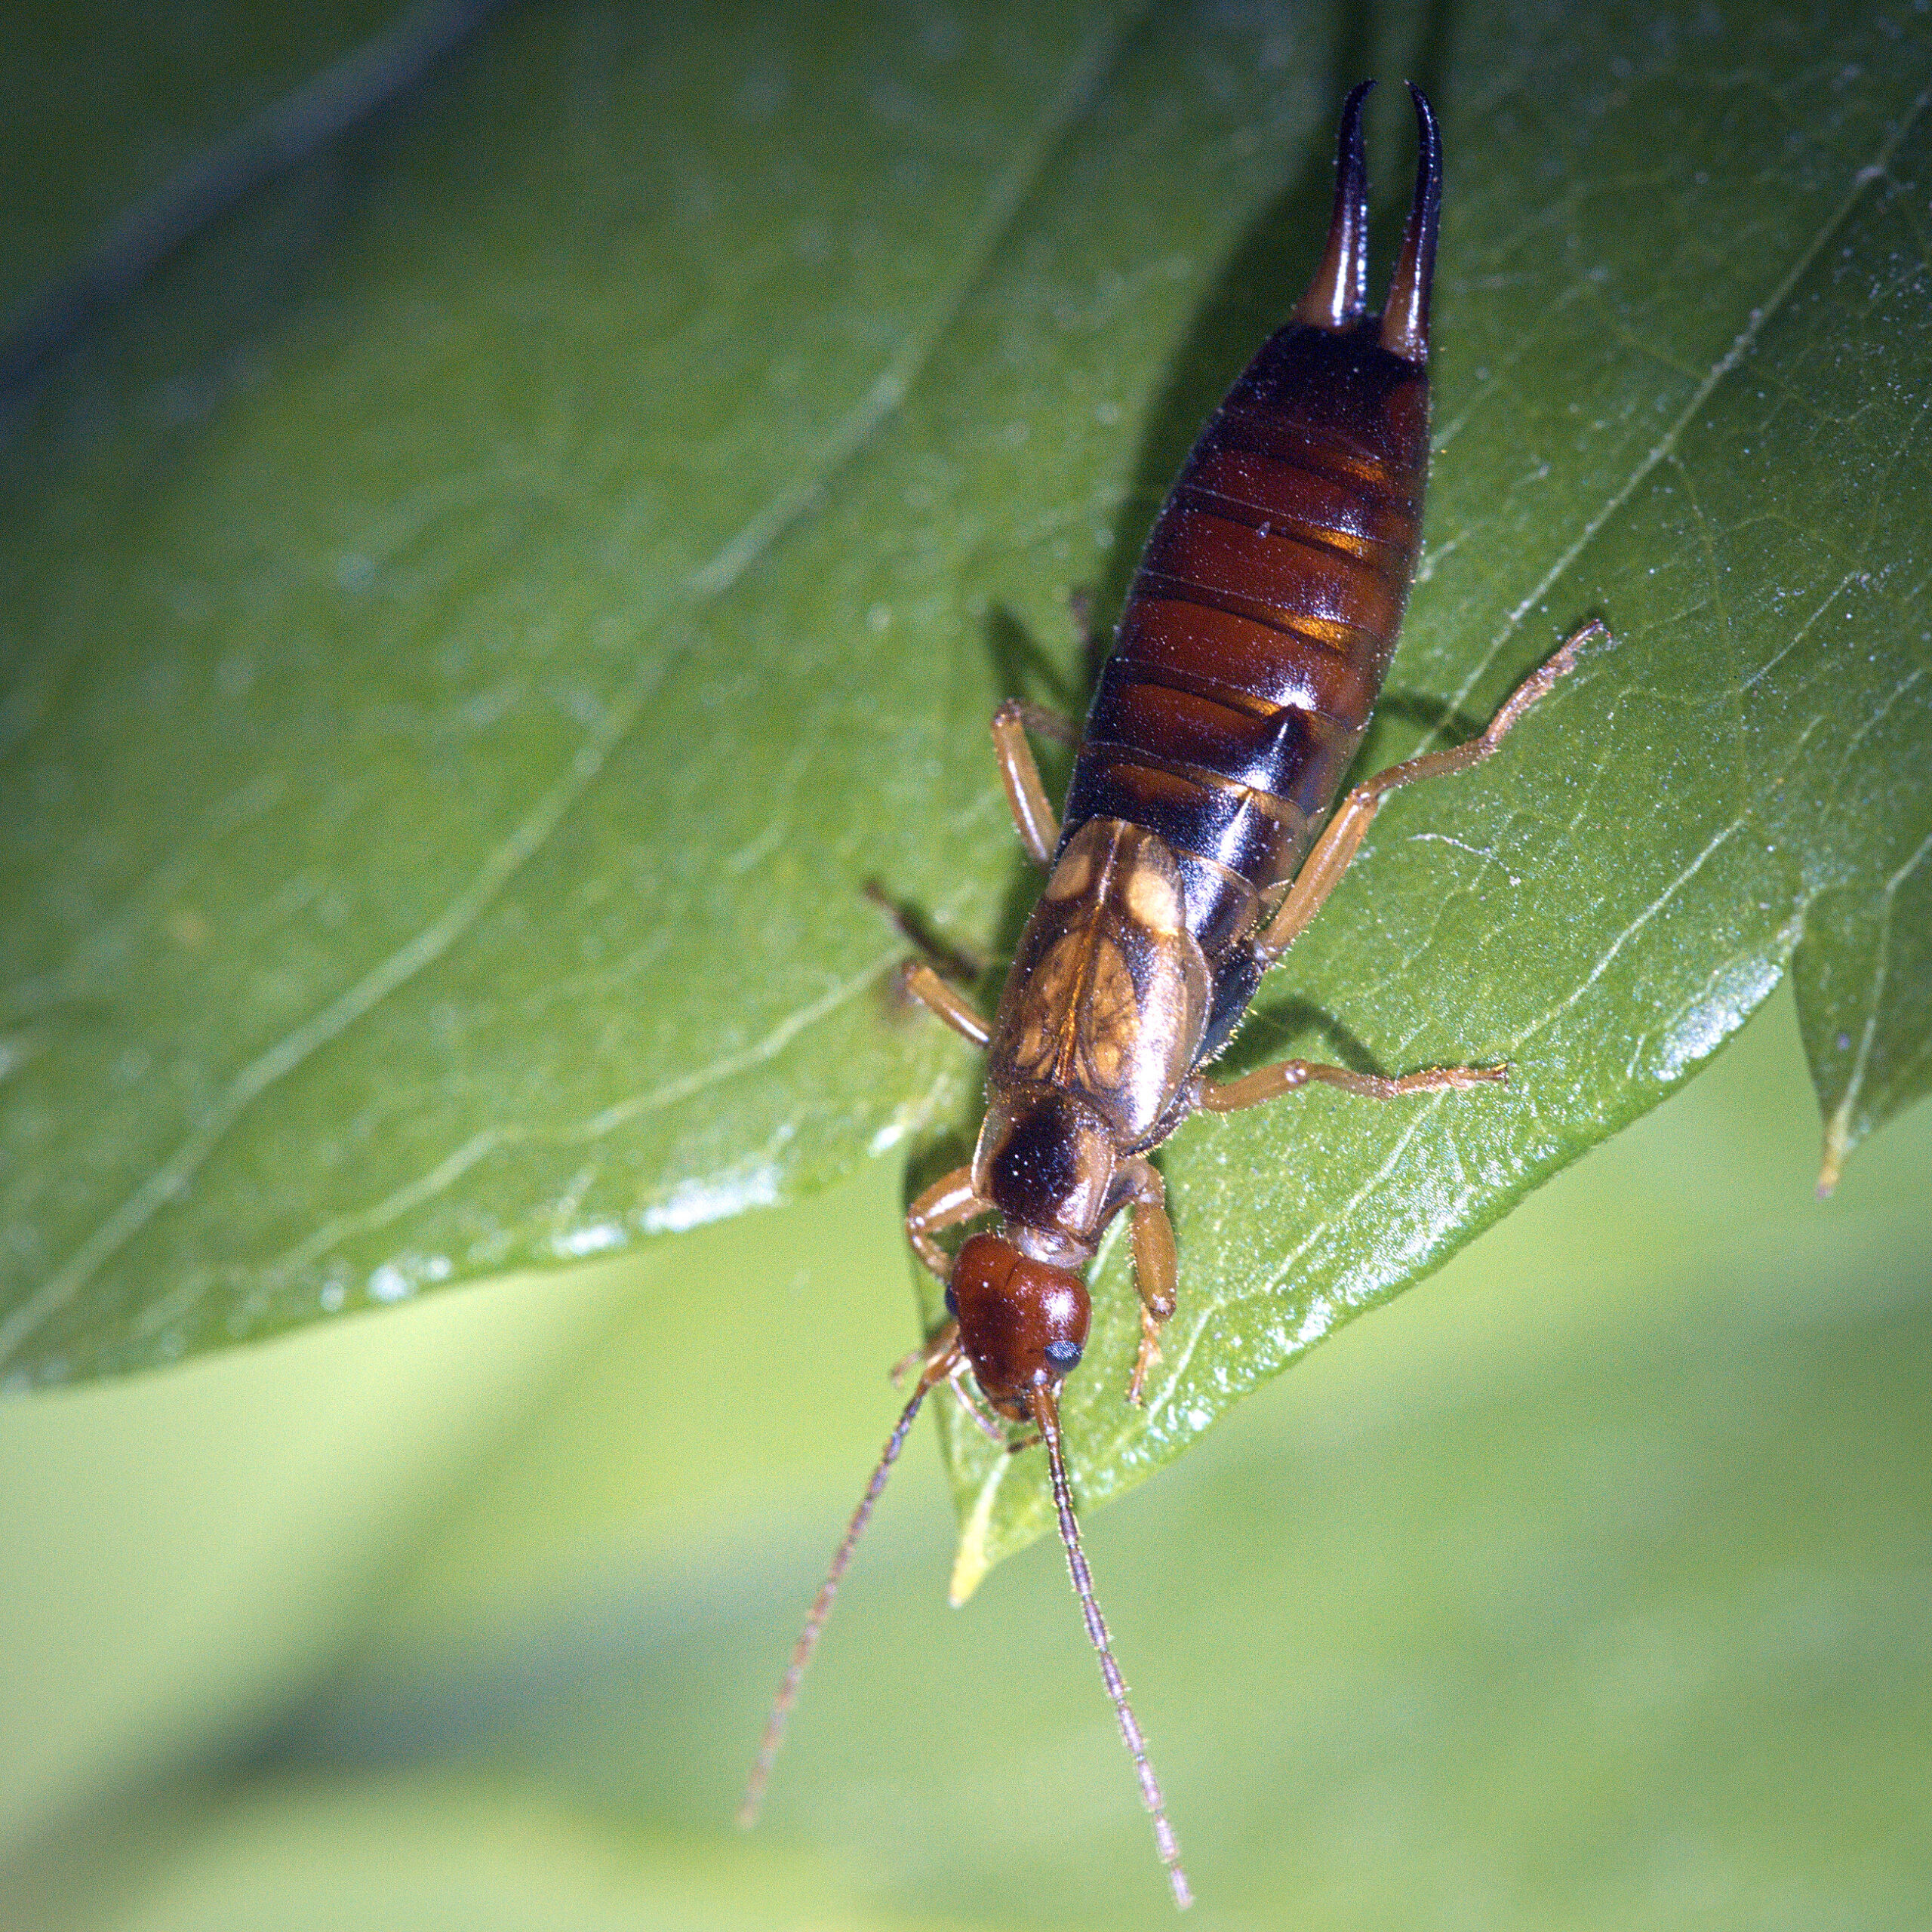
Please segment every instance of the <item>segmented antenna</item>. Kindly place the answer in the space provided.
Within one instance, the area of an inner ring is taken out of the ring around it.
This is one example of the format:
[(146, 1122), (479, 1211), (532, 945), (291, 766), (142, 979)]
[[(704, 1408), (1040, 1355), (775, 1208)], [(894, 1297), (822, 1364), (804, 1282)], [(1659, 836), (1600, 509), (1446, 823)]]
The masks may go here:
[(844, 1574), (928, 1392), (949, 1373), (957, 1355), (955, 1348), (926, 1363), (913, 1393), (888, 1440), (878, 1463), (853, 1515), (809, 1612), (776, 1697), (737, 1817), (740, 1828), (749, 1829), (757, 1823), (773, 1766), (783, 1743), (787, 1719), (834, 1602)]
[(1056, 1395), (1050, 1386), (1030, 1391), (1030, 1406), (1048, 1452), (1056, 1511), (1070, 1574), (1124, 1743), (1134, 1763), (1144, 1804), (1152, 1817), (1157, 1849), (1168, 1870), (1176, 1905), (1185, 1909), (1192, 1901), (1177, 1838), (1167, 1814), (1164, 1801), (1115, 1658), (1081, 1543), (1066, 1469)]

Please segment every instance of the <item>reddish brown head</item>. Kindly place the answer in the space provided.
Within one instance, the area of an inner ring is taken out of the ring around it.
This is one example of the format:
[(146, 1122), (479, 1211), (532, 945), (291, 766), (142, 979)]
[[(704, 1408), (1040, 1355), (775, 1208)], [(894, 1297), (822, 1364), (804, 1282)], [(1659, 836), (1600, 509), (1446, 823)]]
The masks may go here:
[(1032, 1391), (1055, 1386), (1078, 1361), (1088, 1338), (1091, 1306), (1084, 1279), (1074, 1271), (1030, 1259), (1002, 1234), (974, 1235), (961, 1247), (947, 1290), (947, 1305), (958, 1321), (960, 1337), (981, 1389), (994, 1408), (1015, 1420), (1032, 1422)]

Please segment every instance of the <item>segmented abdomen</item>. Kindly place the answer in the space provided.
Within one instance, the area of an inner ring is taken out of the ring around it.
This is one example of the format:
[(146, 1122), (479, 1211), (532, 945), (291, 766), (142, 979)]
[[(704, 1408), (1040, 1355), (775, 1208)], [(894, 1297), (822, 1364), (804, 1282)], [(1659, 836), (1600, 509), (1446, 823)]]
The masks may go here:
[(1094, 817), (1121, 818), (1154, 830), (1184, 859), (1191, 925), (1211, 954), (1252, 924), (1261, 898), (1291, 876), (1311, 845), (1358, 745), (1395, 645), (1418, 546), (1428, 452), (1426, 371), (1381, 347), (1374, 316), (1340, 331), (1291, 323), (1266, 343), (1205, 429), (1154, 526), (1089, 714), (1066, 804), (1066, 835)]

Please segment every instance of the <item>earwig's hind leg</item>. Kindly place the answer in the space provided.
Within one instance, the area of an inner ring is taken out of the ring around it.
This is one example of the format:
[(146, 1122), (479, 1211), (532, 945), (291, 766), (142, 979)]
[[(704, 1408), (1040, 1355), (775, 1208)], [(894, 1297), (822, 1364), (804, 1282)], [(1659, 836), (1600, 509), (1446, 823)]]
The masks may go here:
[(1060, 838), (1060, 823), (1046, 794), (1026, 734), (1030, 731), (1072, 746), (1077, 740), (1073, 726), (1056, 713), (1023, 700), (1008, 699), (995, 710), (990, 728), (1011, 810), (1020, 836), (1030, 856), (1042, 867), (1049, 864)]
[(991, 1204), (979, 1198), (974, 1192), (971, 1165), (954, 1170), (928, 1188), (913, 1201), (906, 1214), (905, 1225), (908, 1238), (921, 1261), (942, 1282), (949, 1278), (952, 1262), (931, 1236), (940, 1229), (955, 1226), (991, 1208)]
[(895, 980), (901, 997), (917, 1001), (976, 1047), (985, 1048), (991, 1032), (988, 1023), (971, 1002), (928, 964), (908, 961), (898, 968)]
[(1158, 1171), (1146, 1159), (1137, 1158), (1124, 1164), (1123, 1172), (1129, 1181), (1132, 1217), (1131, 1233), (1135, 1284), (1141, 1305), (1142, 1338), (1127, 1392), (1127, 1401), (1137, 1406), (1143, 1401), (1146, 1379), (1160, 1356), (1158, 1334), (1177, 1307), (1177, 1257), (1172, 1224), (1165, 1208), (1164, 1185)]
[(1090, 651), (1097, 636), (1094, 623), (1097, 602), (1093, 592), (1084, 585), (1069, 587), (1066, 596), (1068, 611), (1075, 627), (1078, 641), (1084, 649)]
[(1083, 674), (1082, 687), (1089, 691), (1096, 688), (1114, 640), (1110, 626), (1097, 622), (1097, 601), (1093, 591), (1078, 586), (1069, 590), (1067, 596), (1068, 609), (1075, 630)]
[(1574, 666), (1581, 646), (1595, 637), (1608, 635), (1606, 626), (1594, 619), (1574, 633), (1554, 654), (1515, 689), (1479, 737), (1463, 745), (1400, 762), (1352, 788), (1297, 875), (1286, 897), (1255, 944), (1264, 965), (1273, 964), (1306, 928), (1352, 861), (1380, 807), (1389, 792), (1403, 786), (1467, 770), (1491, 755), (1518, 719)]
[(1395, 1078), (1364, 1074), (1334, 1066), (1291, 1059), (1228, 1081), (1198, 1078), (1195, 1106), (1207, 1112), (1231, 1112), (1258, 1105), (1313, 1083), (1331, 1085), (1361, 1098), (1394, 1100), (1420, 1092), (1467, 1090), (1480, 1085), (1506, 1084), (1507, 1066), (1424, 1069)]

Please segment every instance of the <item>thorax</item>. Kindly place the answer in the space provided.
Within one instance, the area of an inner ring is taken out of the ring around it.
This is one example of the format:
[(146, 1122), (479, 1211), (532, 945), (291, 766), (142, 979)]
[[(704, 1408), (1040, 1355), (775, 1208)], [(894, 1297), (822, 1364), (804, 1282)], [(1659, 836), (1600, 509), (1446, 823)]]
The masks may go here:
[(1156, 834), (1119, 820), (1094, 820), (1078, 828), (1065, 846), (1022, 937), (995, 1017), (988, 1050), (988, 1110), (974, 1161), (975, 1189), (1011, 1220), (1083, 1238), (1094, 1235), (1112, 1208), (1113, 1170), (1120, 1157), (1155, 1143), (1197, 1060), (1212, 1000), (1208, 963), (1189, 928), (1181, 872), (1171, 851)]

